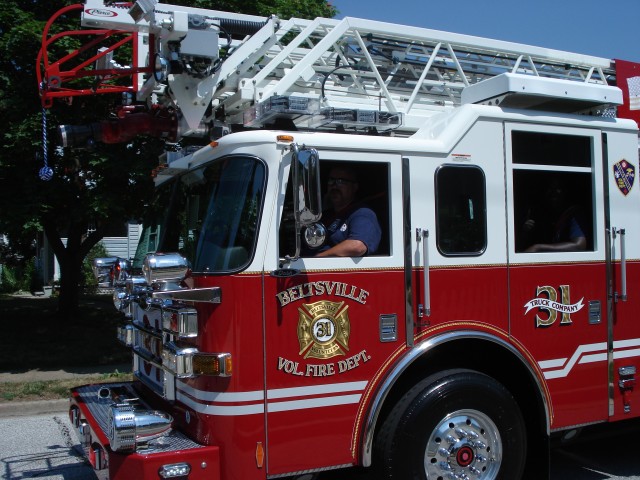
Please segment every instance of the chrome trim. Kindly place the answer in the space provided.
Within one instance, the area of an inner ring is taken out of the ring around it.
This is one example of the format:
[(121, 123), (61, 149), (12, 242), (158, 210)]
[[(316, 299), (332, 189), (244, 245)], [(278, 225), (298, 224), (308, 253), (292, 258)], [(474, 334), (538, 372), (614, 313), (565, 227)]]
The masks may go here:
[(414, 346), (413, 288), (412, 273), (412, 258), (411, 211), (410, 188), (410, 166), (408, 158), (402, 157), (402, 198), (403, 220), (404, 253), (404, 279), (405, 313), (406, 345), (410, 348)]
[(141, 443), (146, 443), (168, 433), (171, 430), (173, 419), (170, 414), (154, 410), (140, 410), (130, 403), (114, 404), (110, 406), (109, 417), (109, 429), (106, 433), (109, 440), (111, 449), (115, 451), (135, 451)]
[(614, 363), (613, 347), (614, 337), (613, 331), (614, 311), (614, 298), (615, 294), (613, 286), (614, 271), (612, 253), (613, 246), (611, 237), (612, 233), (610, 208), (611, 209), (609, 190), (609, 163), (608, 140), (607, 134), (603, 132), (601, 138), (602, 158), (603, 166), (602, 170), (603, 174), (603, 200), (604, 216), (605, 238), (605, 274), (607, 301), (606, 319), (607, 323), (607, 354), (608, 396), (608, 408), (609, 416), (615, 415), (615, 386)]
[[(465, 339), (478, 339), (491, 341), (507, 349), (518, 358), (527, 369), (538, 386), (540, 392), (544, 391), (541, 381), (521, 353), (510, 344), (505, 341), (483, 332), (458, 331), (447, 333), (428, 339), (406, 353), (406, 355), (399, 360), (380, 386), (371, 404), (371, 408), (364, 424), (362, 448), (360, 454), (362, 466), (367, 467), (371, 466), (374, 434), (379, 414), (384, 404), (385, 399), (393, 387), (396, 381), (413, 362), (435, 347), (454, 340)], [(550, 420), (549, 407), (546, 396), (542, 395), (542, 399), (546, 415), (546, 431), (548, 436), (550, 430)]]
[(190, 378), (194, 376), (193, 361), (194, 355), (198, 353), (198, 348), (180, 348), (171, 342), (164, 345), (164, 348), (162, 352), (162, 365), (165, 370), (170, 372), (178, 378)]
[[(173, 392), (167, 392), (167, 387), (168, 379), (173, 378), (167, 371), (162, 369), (162, 366), (155, 361), (148, 359), (134, 351), (133, 360), (133, 370), (135, 377), (155, 393), (161, 397), (170, 400), (175, 400), (175, 394), (167, 395)], [(161, 385), (154, 382), (144, 371), (141, 362), (145, 362), (145, 361), (151, 364), (155, 368), (163, 372), (163, 379)]]
[(423, 297), (424, 305), (419, 305), (418, 310), (418, 318), (422, 318), (426, 315), (427, 317), (431, 315), (430, 283), (429, 245), (429, 230), (427, 229), (416, 228), (416, 243), (422, 242), (423, 264)]
[(636, 373), (636, 367), (632, 365), (630, 366), (624, 366), (619, 368), (618, 371), (620, 376), (628, 376), (635, 375)]
[[(198, 320), (197, 311), (192, 308), (188, 308), (177, 306), (167, 306), (162, 308), (162, 325), (163, 331), (176, 335), (179, 339), (194, 338), (198, 336)], [(172, 320), (175, 315), (175, 325), (172, 326)]]
[(152, 292), (152, 300), (163, 300), (184, 301), (199, 302), (212, 303), (216, 304), (221, 303), (221, 287), (211, 287), (209, 288), (181, 289), (174, 290), (158, 291)]
[(117, 337), (119, 341), (128, 347), (133, 347), (135, 339), (135, 328), (131, 323), (123, 325), (117, 327)]
[(130, 298), (123, 286), (118, 286), (114, 288), (112, 298), (115, 308), (119, 311), (123, 311), (127, 307), (130, 302)]
[[(339, 465), (324, 467), (317, 468), (277, 474), (267, 475), (267, 479), (272, 480), (270, 479), (288, 478), (302, 476), (316, 472), (323, 472), (353, 467), (353, 464), (343, 464)], [(312, 475), (308, 478), (314, 478)]]
[(189, 265), (187, 259), (182, 256), (178, 253), (152, 253), (146, 255), (144, 260), (142, 269), (145, 278), (148, 284), (167, 283), (179, 282), (184, 279), (189, 269)]
[(393, 342), (397, 340), (398, 335), (397, 314), (380, 314), (379, 319), (379, 334), (380, 342)]
[(627, 284), (626, 261), (626, 241), (625, 243), (626, 235), (626, 230), (623, 228), (613, 228), (612, 231), (614, 243), (617, 236), (621, 237), (620, 238), (620, 265), (621, 279), (620, 283), (621, 287), (621, 293), (618, 295), (616, 291), (616, 294), (615, 300), (627, 301)]

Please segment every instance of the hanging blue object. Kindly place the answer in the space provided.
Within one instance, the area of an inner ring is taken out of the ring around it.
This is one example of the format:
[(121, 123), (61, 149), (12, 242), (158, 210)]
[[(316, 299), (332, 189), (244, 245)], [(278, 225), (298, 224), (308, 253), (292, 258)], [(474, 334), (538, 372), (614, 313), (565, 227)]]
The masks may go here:
[(39, 178), (44, 181), (48, 181), (52, 179), (54, 173), (52, 168), (46, 165), (40, 169), (39, 172)]
[(54, 173), (52, 168), (48, 166), (47, 129), (46, 110), (43, 106), (42, 113), (42, 126), (43, 148), (43, 161), (44, 165), (39, 171), (39, 178), (43, 181), (50, 181), (53, 177)]

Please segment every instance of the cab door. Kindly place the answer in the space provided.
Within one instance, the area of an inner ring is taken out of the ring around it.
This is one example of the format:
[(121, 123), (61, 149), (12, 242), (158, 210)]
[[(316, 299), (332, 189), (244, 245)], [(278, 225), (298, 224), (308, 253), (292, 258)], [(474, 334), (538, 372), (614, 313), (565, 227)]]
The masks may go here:
[(522, 344), (538, 364), (540, 374), (547, 383), (553, 415), (552, 429), (606, 420), (608, 415), (608, 380), (607, 274), (606, 263), (608, 242), (606, 237), (602, 163), (602, 139), (598, 130), (527, 124), (506, 124), (505, 131), (507, 198), (507, 217), (509, 224), (509, 254), (510, 330), (514, 340)]
[(609, 414), (612, 421), (640, 415), (640, 386), (636, 386), (640, 365), (640, 278), (640, 208), (640, 190), (635, 179), (638, 168), (637, 139), (635, 132), (616, 132), (603, 134), (603, 142), (605, 173), (605, 188), (608, 194), (605, 205), (608, 212), (605, 219), (609, 243), (609, 255), (607, 259), (608, 301), (607, 319), (609, 330), (607, 360), (611, 366), (609, 382)]
[[(282, 475), (356, 463), (357, 432), (364, 414), (364, 406), (380, 377), (378, 373), (393, 354), (403, 347), (406, 336), (404, 332), (405, 292), (404, 287), (402, 225), (401, 159), (398, 153), (339, 151), (318, 146), (321, 183), (326, 192), (329, 174), (337, 165), (358, 172), (357, 202), (375, 211), (383, 235), (377, 251), (362, 257), (315, 257), (314, 251), (304, 248), (299, 259), (284, 260), (285, 255), (293, 256), (295, 248), (295, 231), (291, 203), (292, 190), (287, 184), (288, 172), (284, 169), (279, 173), (281, 186), (278, 204), (277, 220), (269, 226), (277, 243), (268, 249), (273, 255), (274, 263), (266, 265), (264, 279), (264, 309), (266, 417), (267, 440), (266, 459), (269, 475)], [(284, 259), (279, 265), (275, 261), (277, 257)]]

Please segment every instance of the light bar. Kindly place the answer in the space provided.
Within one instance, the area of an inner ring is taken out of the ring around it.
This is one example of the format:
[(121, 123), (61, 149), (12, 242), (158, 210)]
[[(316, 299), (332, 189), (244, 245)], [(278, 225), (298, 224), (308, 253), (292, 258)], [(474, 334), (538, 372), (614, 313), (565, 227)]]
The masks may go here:
[(244, 114), (244, 126), (259, 126), (274, 122), (275, 120), (284, 118), (293, 120), (303, 118), (309, 118), (319, 113), (319, 100), (307, 97), (295, 95), (273, 95), (259, 104), (253, 109), (251, 109)]
[(382, 130), (395, 129), (403, 125), (403, 113), (399, 112), (388, 112), (375, 110), (353, 109), (323, 108), (318, 116), (314, 117), (313, 124), (316, 126), (339, 125), (351, 127), (374, 127)]

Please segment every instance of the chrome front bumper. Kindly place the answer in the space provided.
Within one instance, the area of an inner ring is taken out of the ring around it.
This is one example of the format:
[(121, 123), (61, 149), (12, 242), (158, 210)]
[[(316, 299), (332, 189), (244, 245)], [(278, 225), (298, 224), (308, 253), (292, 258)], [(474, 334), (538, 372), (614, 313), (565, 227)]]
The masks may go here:
[(181, 479), (197, 480), (201, 479), (220, 480), (219, 455), (219, 447), (203, 446), (193, 441), (177, 430), (172, 430), (159, 437), (137, 445), (134, 451), (113, 451), (109, 438), (113, 438), (113, 415), (112, 406), (127, 398), (136, 409), (152, 411), (147, 403), (139, 397), (139, 393), (133, 387), (133, 383), (117, 383), (115, 384), (101, 384), (78, 387), (72, 390), (70, 410), (70, 419), (81, 445), (99, 480), (129, 480), (133, 478), (142, 480), (168, 478), (158, 472), (179, 471), (185, 464), (190, 472), (188, 476), (180, 475)]

